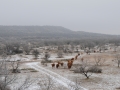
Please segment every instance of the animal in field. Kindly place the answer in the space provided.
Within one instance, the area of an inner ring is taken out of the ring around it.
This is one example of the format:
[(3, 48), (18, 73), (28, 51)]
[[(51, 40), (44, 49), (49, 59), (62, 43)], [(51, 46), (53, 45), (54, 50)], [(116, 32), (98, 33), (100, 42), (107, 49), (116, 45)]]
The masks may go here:
[(53, 69), (55, 66), (55, 64), (53, 63), (51, 65)]
[(71, 64), (71, 63), (66, 64), (68, 65), (68, 69), (70, 69), (72, 65)]
[(74, 60), (68, 60), (68, 63), (73, 63)]
[(62, 62), (59, 64), (62, 66), (65, 64)]
[(70, 60), (68, 60), (68, 63), (72, 61)]
[(75, 60), (77, 60), (78, 56), (77, 54), (75, 57)]
[(59, 66), (59, 64), (56, 64), (56, 68), (60, 67)]
[(69, 70), (72, 66), (72, 62), (70, 62), (68, 63), (67, 64)]
[(60, 64), (62, 62), (58, 61), (57, 63)]
[(72, 67), (73, 63), (74, 60), (68, 60), (67, 67), (68, 65), (68, 69), (70, 69)]
[(71, 60), (74, 60), (74, 58), (71, 58)]
[(58, 60), (58, 64), (62, 66), (63, 66), (64, 63), (59, 61)]

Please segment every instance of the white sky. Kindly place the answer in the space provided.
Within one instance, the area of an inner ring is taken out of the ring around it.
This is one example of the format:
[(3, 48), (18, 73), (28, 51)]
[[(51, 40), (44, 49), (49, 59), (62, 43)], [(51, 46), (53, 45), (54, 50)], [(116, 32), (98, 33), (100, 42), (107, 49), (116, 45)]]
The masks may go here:
[(120, 0), (0, 0), (0, 25), (41, 25), (39, 26), (45, 25), (62, 26), (71, 29), (71, 30), (80, 31), (95, 32), (100, 33), (115, 34), (119, 34), (120, 36)]

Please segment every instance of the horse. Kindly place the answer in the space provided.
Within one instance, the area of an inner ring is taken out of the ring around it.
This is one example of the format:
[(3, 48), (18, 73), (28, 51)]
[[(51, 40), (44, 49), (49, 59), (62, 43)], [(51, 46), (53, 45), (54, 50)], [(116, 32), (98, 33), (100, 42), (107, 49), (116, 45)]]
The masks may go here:
[(75, 60), (77, 60), (78, 56), (77, 54), (75, 57)]
[(72, 67), (73, 63), (74, 60), (68, 60), (67, 67), (68, 65), (68, 69), (70, 69)]
[(63, 62), (60, 63), (62, 67), (64, 64)]
[(70, 69), (72, 65), (72, 62), (68, 62), (70, 63), (67, 63), (68, 69)]
[(60, 67), (59, 66), (59, 64), (56, 64), (56, 68)]
[(52, 68), (55, 67), (55, 64), (53, 63), (51, 64)]
[(71, 58), (71, 60), (74, 60), (74, 58)]

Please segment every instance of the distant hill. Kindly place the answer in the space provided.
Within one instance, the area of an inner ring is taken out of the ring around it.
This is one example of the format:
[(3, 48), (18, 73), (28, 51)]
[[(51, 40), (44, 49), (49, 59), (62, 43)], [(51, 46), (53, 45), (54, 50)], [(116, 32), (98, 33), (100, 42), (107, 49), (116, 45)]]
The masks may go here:
[(80, 31), (73, 31), (63, 27), (59, 26), (0, 26), (0, 37), (3, 38), (15, 38), (20, 39), (18, 38), (23, 39), (37, 39), (35, 38), (40, 39), (95, 39), (99, 38), (98, 39), (115, 38), (120, 38), (120, 36), (114, 35), (108, 35), (104, 34), (92, 33)]

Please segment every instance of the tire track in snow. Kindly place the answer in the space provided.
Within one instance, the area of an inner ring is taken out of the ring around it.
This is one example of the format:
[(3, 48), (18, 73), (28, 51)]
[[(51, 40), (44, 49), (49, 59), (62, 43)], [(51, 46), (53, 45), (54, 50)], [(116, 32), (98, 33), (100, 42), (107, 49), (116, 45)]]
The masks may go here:
[[(69, 85), (75, 86), (76, 84), (75, 83), (71, 81), (66, 78), (65, 78), (58, 74), (49, 70), (42, 67), (38, 65), (36, 64), (38, 63), (28, 63), (27, 65), (37, 70), (38, 70), (38, 71), (50, 76), (52, 79), (64, 86), (70, 90), (75, 90), (74, 86), (72, 89), (70, 86)], [(81, 85), (77, 86), (81, 89), (79, 90), (89, 90), (85, 88), (80, 86)]]

